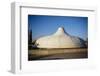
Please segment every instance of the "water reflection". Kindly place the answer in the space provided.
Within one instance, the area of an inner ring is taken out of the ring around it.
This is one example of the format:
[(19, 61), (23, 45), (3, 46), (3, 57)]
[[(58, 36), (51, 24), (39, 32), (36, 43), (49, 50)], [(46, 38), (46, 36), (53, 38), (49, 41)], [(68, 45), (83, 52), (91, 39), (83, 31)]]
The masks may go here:
[(88, 56), (88, 52), (87, 48), (79, 48), (77, 49), (37, 49), (29, 50), (28, 55), (28, 60), (49, 60), (62, 59), (69, 59), (82, 58), (87, 58)]

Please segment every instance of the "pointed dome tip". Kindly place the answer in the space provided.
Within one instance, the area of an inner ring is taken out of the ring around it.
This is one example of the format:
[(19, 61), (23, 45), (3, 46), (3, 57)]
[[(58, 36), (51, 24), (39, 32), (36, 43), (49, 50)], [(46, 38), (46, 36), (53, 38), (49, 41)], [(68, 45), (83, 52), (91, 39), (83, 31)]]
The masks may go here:
[(59, 27), (55, 33), (53, 34), (58, 35), (64, 35), (65, 33), (65, 31), (63, 27)]
[(65, 30), (64, 27), (60, 26), (62, 27), (59, 27), (55, 34), (56, 35), (66, 35), (64, 34), (69, 35)]
[(58, 30), (63, 30), (64, 32), (64, 27), (59, 27)]

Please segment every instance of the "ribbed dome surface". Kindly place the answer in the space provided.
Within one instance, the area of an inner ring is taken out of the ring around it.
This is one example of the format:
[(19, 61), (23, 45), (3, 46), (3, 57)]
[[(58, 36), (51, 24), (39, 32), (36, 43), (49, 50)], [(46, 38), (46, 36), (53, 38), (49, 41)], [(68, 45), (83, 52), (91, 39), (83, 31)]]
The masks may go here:
[(55, 31), (57, 32), (51, 35), (42, 37), (36, 40), (37, 47), (40, 48), (77, 48), (86, 47), (85, 42), (85, 41), (80, 38), (73, 36), (71, 36), (67, 33), (65, 31), (63, 27), (59, 27), (57, 31)]

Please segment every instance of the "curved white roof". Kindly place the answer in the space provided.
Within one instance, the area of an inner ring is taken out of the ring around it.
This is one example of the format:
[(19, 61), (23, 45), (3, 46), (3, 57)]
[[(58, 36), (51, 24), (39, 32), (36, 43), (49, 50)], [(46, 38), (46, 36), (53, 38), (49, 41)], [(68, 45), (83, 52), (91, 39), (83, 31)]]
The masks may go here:
[(42, 37), (36, 40), (37, 47), (40, 48), (78, 48), (85, 47), (86, 46), (84, 40), (83, 40), (80, 38), (73, 36), (71, 36), (67, 33), (65, 31), (63, 27), (59, 27), (57, 31), (55, 31), (57, 32), (51, 35)]

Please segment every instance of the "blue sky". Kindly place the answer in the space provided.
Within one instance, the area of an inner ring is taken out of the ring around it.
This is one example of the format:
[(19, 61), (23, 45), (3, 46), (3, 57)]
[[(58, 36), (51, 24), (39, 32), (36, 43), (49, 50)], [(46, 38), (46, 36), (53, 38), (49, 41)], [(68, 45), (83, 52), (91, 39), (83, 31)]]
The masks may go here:
[(50, 35), (56, 32), (59, 27), (64, 27), (65, 31), (71, 35), (80, 37), (80, 38), (84, 39), (88, 38), (87, 34), (88, 36), (88, 17), (81, 17), (67, 16), (53, 16), (39, 15), (28, 15), (28, 27), (32, 29), (32, 38), (33, 40), (38, 38), (42, 36)]

